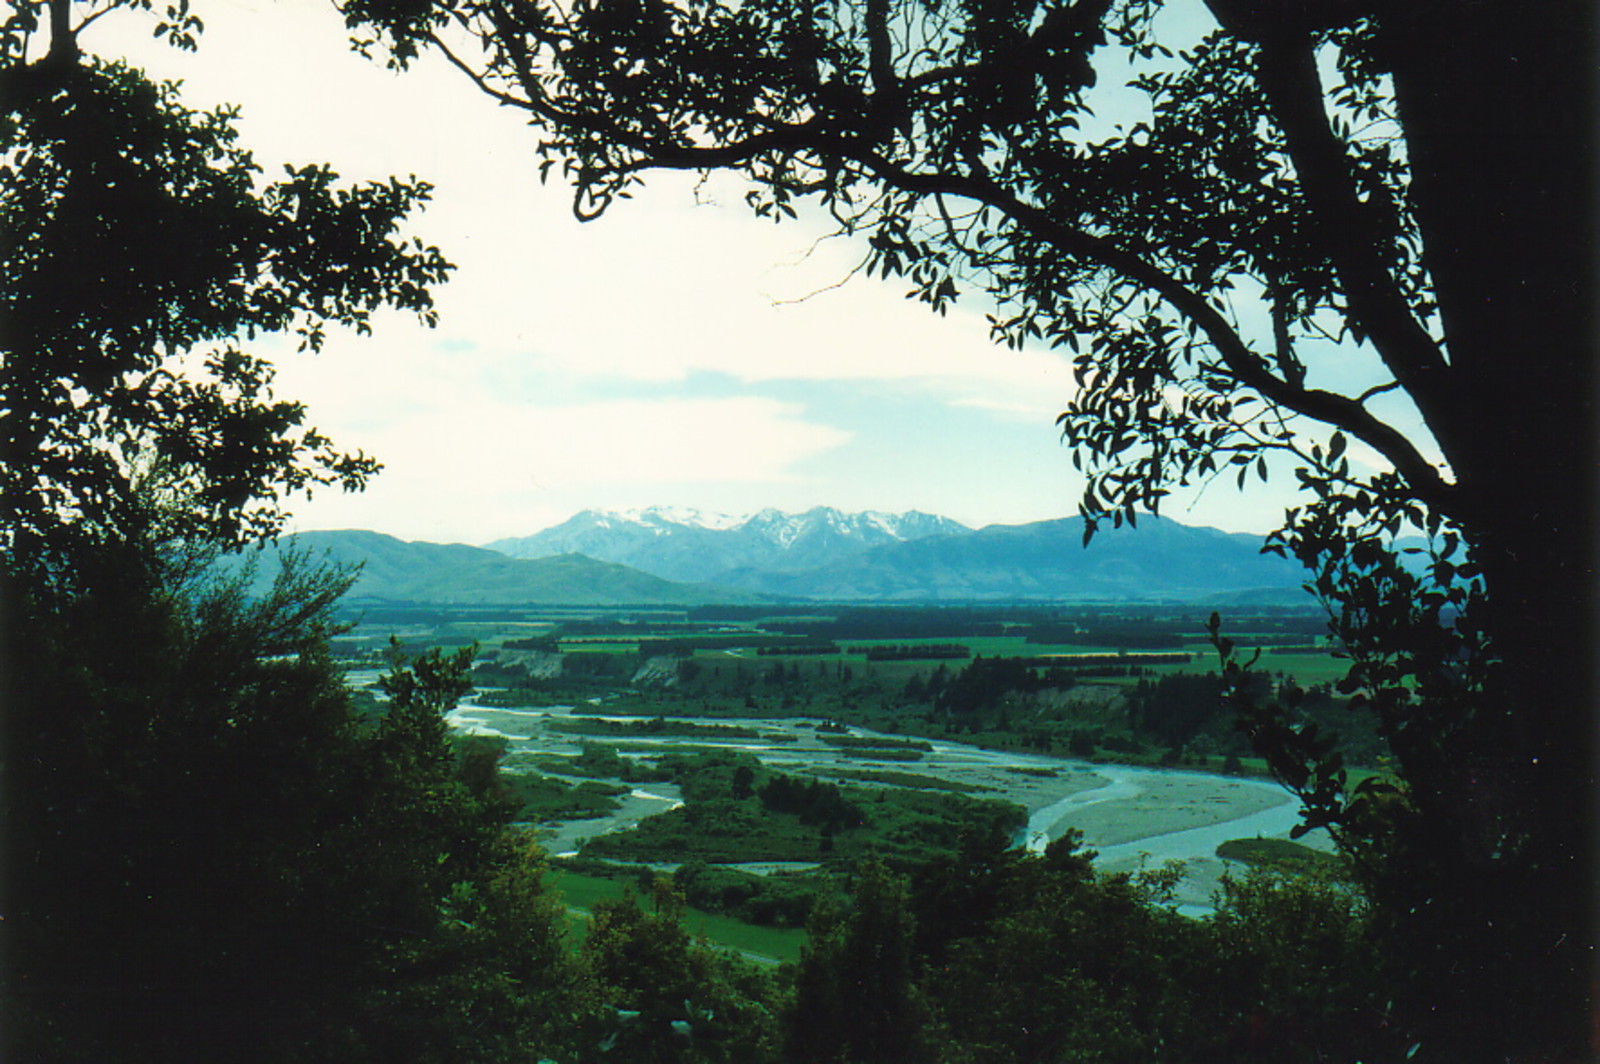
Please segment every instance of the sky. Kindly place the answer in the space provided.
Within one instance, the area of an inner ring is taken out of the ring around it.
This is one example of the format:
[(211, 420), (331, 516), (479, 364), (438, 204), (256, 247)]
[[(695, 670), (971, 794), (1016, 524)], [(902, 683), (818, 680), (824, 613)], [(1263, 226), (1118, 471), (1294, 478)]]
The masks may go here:
[[(197, 54), (182, 53), (151, 39), (152, 17), (131, 11), (98, 21), (82, 35), (86, 51), (127, 58), (160, 78), (181, 79), (187, 106), (240, 105), (242, 141), (270, 173), (282, 163), (326, 162), (351, 181), (414, 174), (435, 185), (433, 201), (408, 227), (458, 264), (451, 281), (436, 292), (440, 323), (432, 331), (397, 313), (380, 317), (370, 338), (337, 333), (319, 355), (297, 353), (287, 338), (254, 345), (278, 364), (278, 394), (306, 402), (311, 421), (341, 446), (375, 455), (386, 468), (360, 495), (328, 489), (291, 501), (291, 530), (367, 528), (410, 539), (481, 544), (550, 527), (581, 510), (675, 506), (742, 515), (768, 506), (793, 512), (816, 506), (939, 513), (975, 527), (1073, 515), (1083, 486), (1054, 425), (1073, 388), (1067, 357), (1038, 348), (1013, 351), (991, 343), (981, 311), (960, 306), (942, 318), (904, 295), (908, 284), (851, 276), (865, 249), (811, 222), (774, 225), (747, 212), (736, 187), (663, 174), (596, 222), (576, 222), (566, 188), (537, 182), (536, 131), (437, 60), (400, 75), (350, 52), (339, 16), (325, 0), (209, 0), (195, 8), (207, 24)], [(1293, 501), (1280, 485), (1237, 492), (1230, 481), (1165, 505), (1162, 512), (1185, 523), (1264, 533)]]

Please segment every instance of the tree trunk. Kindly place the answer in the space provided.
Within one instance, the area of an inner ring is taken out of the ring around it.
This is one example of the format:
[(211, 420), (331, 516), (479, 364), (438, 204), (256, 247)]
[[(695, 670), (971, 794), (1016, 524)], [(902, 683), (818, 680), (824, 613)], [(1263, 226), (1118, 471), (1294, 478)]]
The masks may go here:
[(1591, 978), (1595, 714), (1595, 424), (1592, 109), (1589, 83), (1593, 39), (1589, 13), (1576, 3), (1431, 3), (1384, 24), (1384, 37), (1410, 156), (1427, 266), (1433, 278), (1455, 384), (1450, 416), (1435, 426), (1460, 487), (1460, 518), (1490, 591), (1490, 634), (1504, 668), (1480, 715), (1500, 778), (1482, 785), (1503, 790), (1527, 836), (1520, 848), (1462, 857), (1463, 890), (1480, 894), (1483, 925), (1456, 929), (1496, 947), (1477, 951), (1494, 970), (1459, 974), (1507, 996), (1481, 1022), (1489, 1030), (1518, 1026), (1550, 1025), (1548, 1049), (1578, 1058), (1589, 1038), (1587, 995)]

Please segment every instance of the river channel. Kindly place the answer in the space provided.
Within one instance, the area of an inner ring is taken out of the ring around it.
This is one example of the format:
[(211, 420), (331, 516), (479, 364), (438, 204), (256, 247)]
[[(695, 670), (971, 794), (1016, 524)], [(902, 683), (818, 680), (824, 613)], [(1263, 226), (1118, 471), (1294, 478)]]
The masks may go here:
[[(513, 765), (520, 755), (576, 755), (585, 741), (603, 742), (630, 756), (647, 758), (675, 746), (713, 747), (750, 752), (775, 769), (821, 776), (866, 769), (910, 772), (969, 785), (975, 796), (1008, 800), (1024, 806), (1030, 814), (1024, 844), (1036, 851), (1075, 827), (1098, 854), (1097, 865), (1107, 871), (1127, 871), (1175, 860), (1185, 862), (1186, 872), (1175, 901), (1185, 911), (1204, 912), (1226, 864), (1214, 855), (1220, 842), (1241, 837), (1286, 837), (1297, 820), (1298, 802), (1280, 786), (1266, 781), (1176, 770), (1102, 764), (1030, 754), (995, 751), (949, 741), (930, 741), (932, 750), (915, 762), (877, 762), (828, 744), (815, 719), (772, 719), (680, 718), (694, 724), (739, 726), (755, 733), (755, 738), (649, 737), (592, 738), (554, 730), (549, 724), (572, 719), (611, 719), (639, 723), (639, 719), (599, 717), (591, 705), (579, 716), (570, 705), (511, 709), (482, 706), (468, 700), (448, 715), (451, 725), (461, 731), (504, 736)], [(616, 811), (603, 817), (543, 824), (545, 846), (554, 854), (574, 853), (588, 837), (629, 828), (682, 802), (676, 786), (654, 783), (636, 787)], [(893, 740), (899, 738), (851, 728), (852, 735)], [(1306, 838), (1308, 843), (1327, 845), (1326, 839)]]

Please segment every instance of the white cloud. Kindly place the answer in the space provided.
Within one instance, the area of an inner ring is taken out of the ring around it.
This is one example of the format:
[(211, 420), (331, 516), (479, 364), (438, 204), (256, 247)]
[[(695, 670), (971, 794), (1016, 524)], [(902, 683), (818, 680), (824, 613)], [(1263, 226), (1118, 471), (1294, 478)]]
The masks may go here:
[[(747, 382), (786, 380), (917, 380), (992, 392), (996, 402), (1043, 387), (1062, 388), (1071, 377), (1062, 358), (1042, 350), (1009, 351), (990, 343), (982, 315), (958, 309), (943, 318), (904, 296), (907, 283), (848, 277), (858, 248), (829, 241), (805, 257), (820, 231), (800, 224), (770, 228), (735, 208), (692, 205), (683, 181), (661, 180), (639, 202), (619, 205), (613, 214), (575, 232), (545, 224), (542, 248), (533, 232), (503, 227), (465, 257), (461, 289), (447, 293), (446, 333), (469, 321), (476, 338), (537, 354), (551, 369), (582, 376), (641, 381), (681, 380), (696, 372), (720, 373)], [(505, 268), (526, 247), (518, 271)]]
[(340, 445), (360, 447), (381, 457), (387, 469), (361, 497), (325, 492), (292, 505), (300, 528), (365, 525), (423, 538), (457, 538), (469, 527), (475, 540), (526, 533), (616, 493), (660, 499), (677, 496), (701, 484), (786, 484), (800, 480), (796, 465), (849, 442), (849, 432), (806, 420), (798, 406), (761, 398), (620, 400), (554, 407), (501, 403), (484, 396), (469, 404), (458, 397), (437, 408), (367, 432), (336, 432)]
[[(725, 399), (623, 400), (554, 408), (520, 407), (485, 410), (467, 434), (469, 453), (489, 457), (479, 461), (507, 475), (550, 486), (647, 480), (664, 484), (712, 481), (785, 481), (793, 478), (793, 464), (848, 442), (849, 432), (806, 421), (800, 407), (754, 396)], [(458, 414), (447, 415), (454, 426)]]
[[(775, 227), (749, 216), (735, 190), (710, 185), (697, 205), (691, 179), (662, 174), (595, 224), (576, 223), (565, 188), (538, 185), (535, 131), (513, 110), (496, 107), (440, 62), (400, 76), (348, 53), (338, 13), (324, 0), (207, 0), (201, 50), (191, 57), (149, 40), (152, 19), (123, 11), (97, 22), (84, 43), (185, 80), (189, 105), (243, 104), (242, 137), (271, 175), (279, 162), (327, 161), (352, 180), (415, 173), (438, 186), (434, 203), (411, 227), (461, 266), (439, 295), (441, 327), (433, 333), (386, 314), (371, 338), (335, 336), (320, 357), (295, 355), (288, 344), (261, 345), (279, 361), (281, 394), (306, 401), (311, 420), (347, 448), (360, 447), (386, 462), (386, 472), (360, 497), (324, 492), (298, 510), (301, 527), (369, 527), (417, 538), (482, 540), (533, 531), (583, 508), (679, 503), (729, 510), (826, 502), (862, 508), (905, 504), (957, 514), (974, 523), (1069, 512), (1077, 494), (1048, 424), (1072, 394), (1068, 360), (1042, 350), (1010, 351), (990, 343), (981, 313), (962, 304), (944, 319), (903, 298), (907, 283), (847, 277), (862, 255), (859, 243), (820, 239), (826, 227), (802, 222)], [(719, 389), (786, 394), (782, 382), (859, 381), (852, 409), (828, 407), (841, 389), (795, 387), (813, 407), (754, 394), (699, 397), (681, 382), (715, 374)], [(918, 430), (919, 446), (859, 420), (866, 394), (890, 396), (883, 417)], [(951, 427), (952, 406), (979, 411)]]
[(1043, 396), (1034, 396), (1032, 402), (1008, 401), (983, 397), (969, 397), (952, 400), (949, 405), (986, 411), (997, 414), (1010, 420), (1036, 425), (1051, 423), (1064, 407), (1067, 397), (1065, 392), (1058, 394), (1053, 392)]
[[(982, 315), (959, 305), (945, 318), (904, 297), (908, 282), (848, 277), (864, 253), (860, 242), (828, 238), (825, 224), (803, 220), (778, 226), (756, 219), (741, 204), (741, 191), (727, 180), (700, 184), (690, 175), (659, 174), (597, 222), (580, 224), (570, 214), (568, 189), (538, 184), (535, 148), (539, 135), (514, 109), (495, 107), (454, 70), (430, 59), (403, 76), (349, 53), (337, 13), (319, 1), (219, 2), (206, 15), (209, 26), (198, 54), (184, 55), (145, 38), (150, 20), (131, 14), (95, 27), (96, 37), (164, 73), (185, 78), (185, 96), (197, 103), (242, 102), (244, 138), (271, 174), (278, 161), (328, 160), (353, 179), (414, 172), (436, 184), (435, 199), (410, 227), (442, 248), (460, 269), (438, 294), (441, 322), (437, 337), (477, 356), (452, 355), (447, 373), (479, 372), (504, 380), (536, 381), (547, 375), (604, 382), (667, 382), (712, 372), (746, 382), (841, 379), (903, 381), (938, 393), (1003, 406), (1048, 393), (1052, 405), (1064, 401), (1071, 382), (1064, 358), (1042, 350), (1010, 351), (990, 343)], [(389, 345), (409, 344), (390, 326), (378, 334)], [(440, 371), (419, 368), (426, 379), (441, 380)]]

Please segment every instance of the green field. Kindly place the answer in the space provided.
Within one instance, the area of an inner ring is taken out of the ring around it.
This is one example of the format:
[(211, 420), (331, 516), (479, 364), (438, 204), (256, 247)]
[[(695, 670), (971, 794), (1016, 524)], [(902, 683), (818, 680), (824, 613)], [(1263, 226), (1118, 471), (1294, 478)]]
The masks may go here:
[[(701, 649), (686, 658), (704, 670), (739, 664), (757, 668), (780, 664), (815, 673), (823, 666), (833, 671), (844, 665), (884, 682), (902, 682), (918, 672), (926, 673), (943, 665), (950, 670), (959, 670), (972, 659), (868, 661), (863, 653), (842, 653), (835, 655), (760, 655), (735, 649)], [(959, 643), (971, 649), (974, 657), (1030, 657), (1083, 654), (1117, 654), (1121, 648), (1110, 646), (1029, 643), (1021, 636), (998, 636), (957, 639), (901, 639), (852, 641), (850, 647)], [(1303, 685), (1330, 683), (1342, 678), (1348, 669), (1348, 660), (1326, 653), (1281, 653), (1264, 650), (1255, 666), (1260, 671), (1286, 674)], [(1140, 666), (1156, 676), (1177, 673), (1216, 673), (1217, 657), (1214, 647), (1197, 641), (1171, 650), (1191, 655), (1188, 662), (1157, 663)], [(630, 655), (637, 652), (637, 641), (582, 645), (581, 653), (604, 653)], [(1132, 682), (1131, 678), (1102, 677), (1093, 682), (1117, 685)]]
[[(720, 915), (706, 913), (686, 907), (684, 923), (690, 932), (716, 945), (737, 951), (754, 959), (791, 964), (798, 960), (807, 934), (802, 930), (761, 927)], [(550, 875), (551, 886), (560, 893), (571, 910), (575, 910), (574, 929), (580, 933), (587, 927), (587, 914), (600, 901), (619, 899), (634, 889), (632, 882), (565, 871), (557, 868)]]
[(1326, 684), (1335, 683), (1343, 678), (1349, 670), (1349, 660), (1332, 654), (1285, 654), (1265, 652), (1256, 667), (1272, 672), (1282, 672), (1290, 676), (1303, 685)]
[[(1344, 677), (1349, 667), (1348, 660), (1329, 653), (1284, 653), (1264, 650), (1252, 668), (1263, 673), (1287, 675), (1303, 686), (1336, 682)], [(1156, 676), (1184, 673), (1217, 674), (1217, 650), (1208, 644), (1195, 643), (1183, 646), (1180, 650), (1191, 655), (1189, 663), (1162, 663), (1143, 666)], [(1096, 683), (1119, 685), (1136, 682), (1136, 678), (1114, 678), (1097, 678)], [(1249, 661), (1254, 651), (1242, 647), (1239, 652), (1242, 661)], [(1072, 652), (1080, 652), (1083, 648), (1073, 648)]]
[[(1210, 609), (1193, 605), (1064, 605), (1007, 607), (781, 607), (770, 617), (751, 611), (567, 611), (502, 623), (473, 618), (452, 624), (441, 612), (434, 635), (458, 640), (468, 633), (480, 641), (481, 706), (574, 705), (598, 715), (646, 719), (613, 723), (580, 720), (549, 722), (553, 729), (628, 744), (628, 739), (672, 735), (686, 742), (745, 737), (746, 720), (811, 717), (874, 732), (1105, 761), (1256, 773), (1258, 767), (1228, 708), (1202, 678), (1218, 674), (1218, 657), (1201, 632)], [(1263, 646), (1251, 669), (1252, 698), (1274, 699), (1286, 680), (1298, 689), (1295, 713), (1342, 737), (1348, 764), (1375, 767), (1388, 752), (1368, 715), (1346, 713), (1347, 699), (1332, 688), (1347, 670), (1347, 660), (1308, 648), (1322, 645), (1327, 622), (1316, 609), (1293, 611), (1237, 609), (1222, 625), (1247, 658)], [(852, 748), (851, 754), (886, 771), (918, 760), (916, 746)], [(868, 660), (871, 647), (920, 648), (965, 648), (969, 657)], [(836, 654), (760, 653), (789, 646), (837, 646)], [(508, 715), (504, 723), (528, 727), (531, 720)], [(1187, 654), (1187, 661), (1162, 661), (1159, 654)], [(553, 661), (547, 647), (554, 644), (567, 653)], [(539, 645), (515, 645), (537, 631)], [(1108, 660), (1072, 660), (1079, 655), (1104, 655)], [(739, 718), (733, 728), (708, 722)]]

